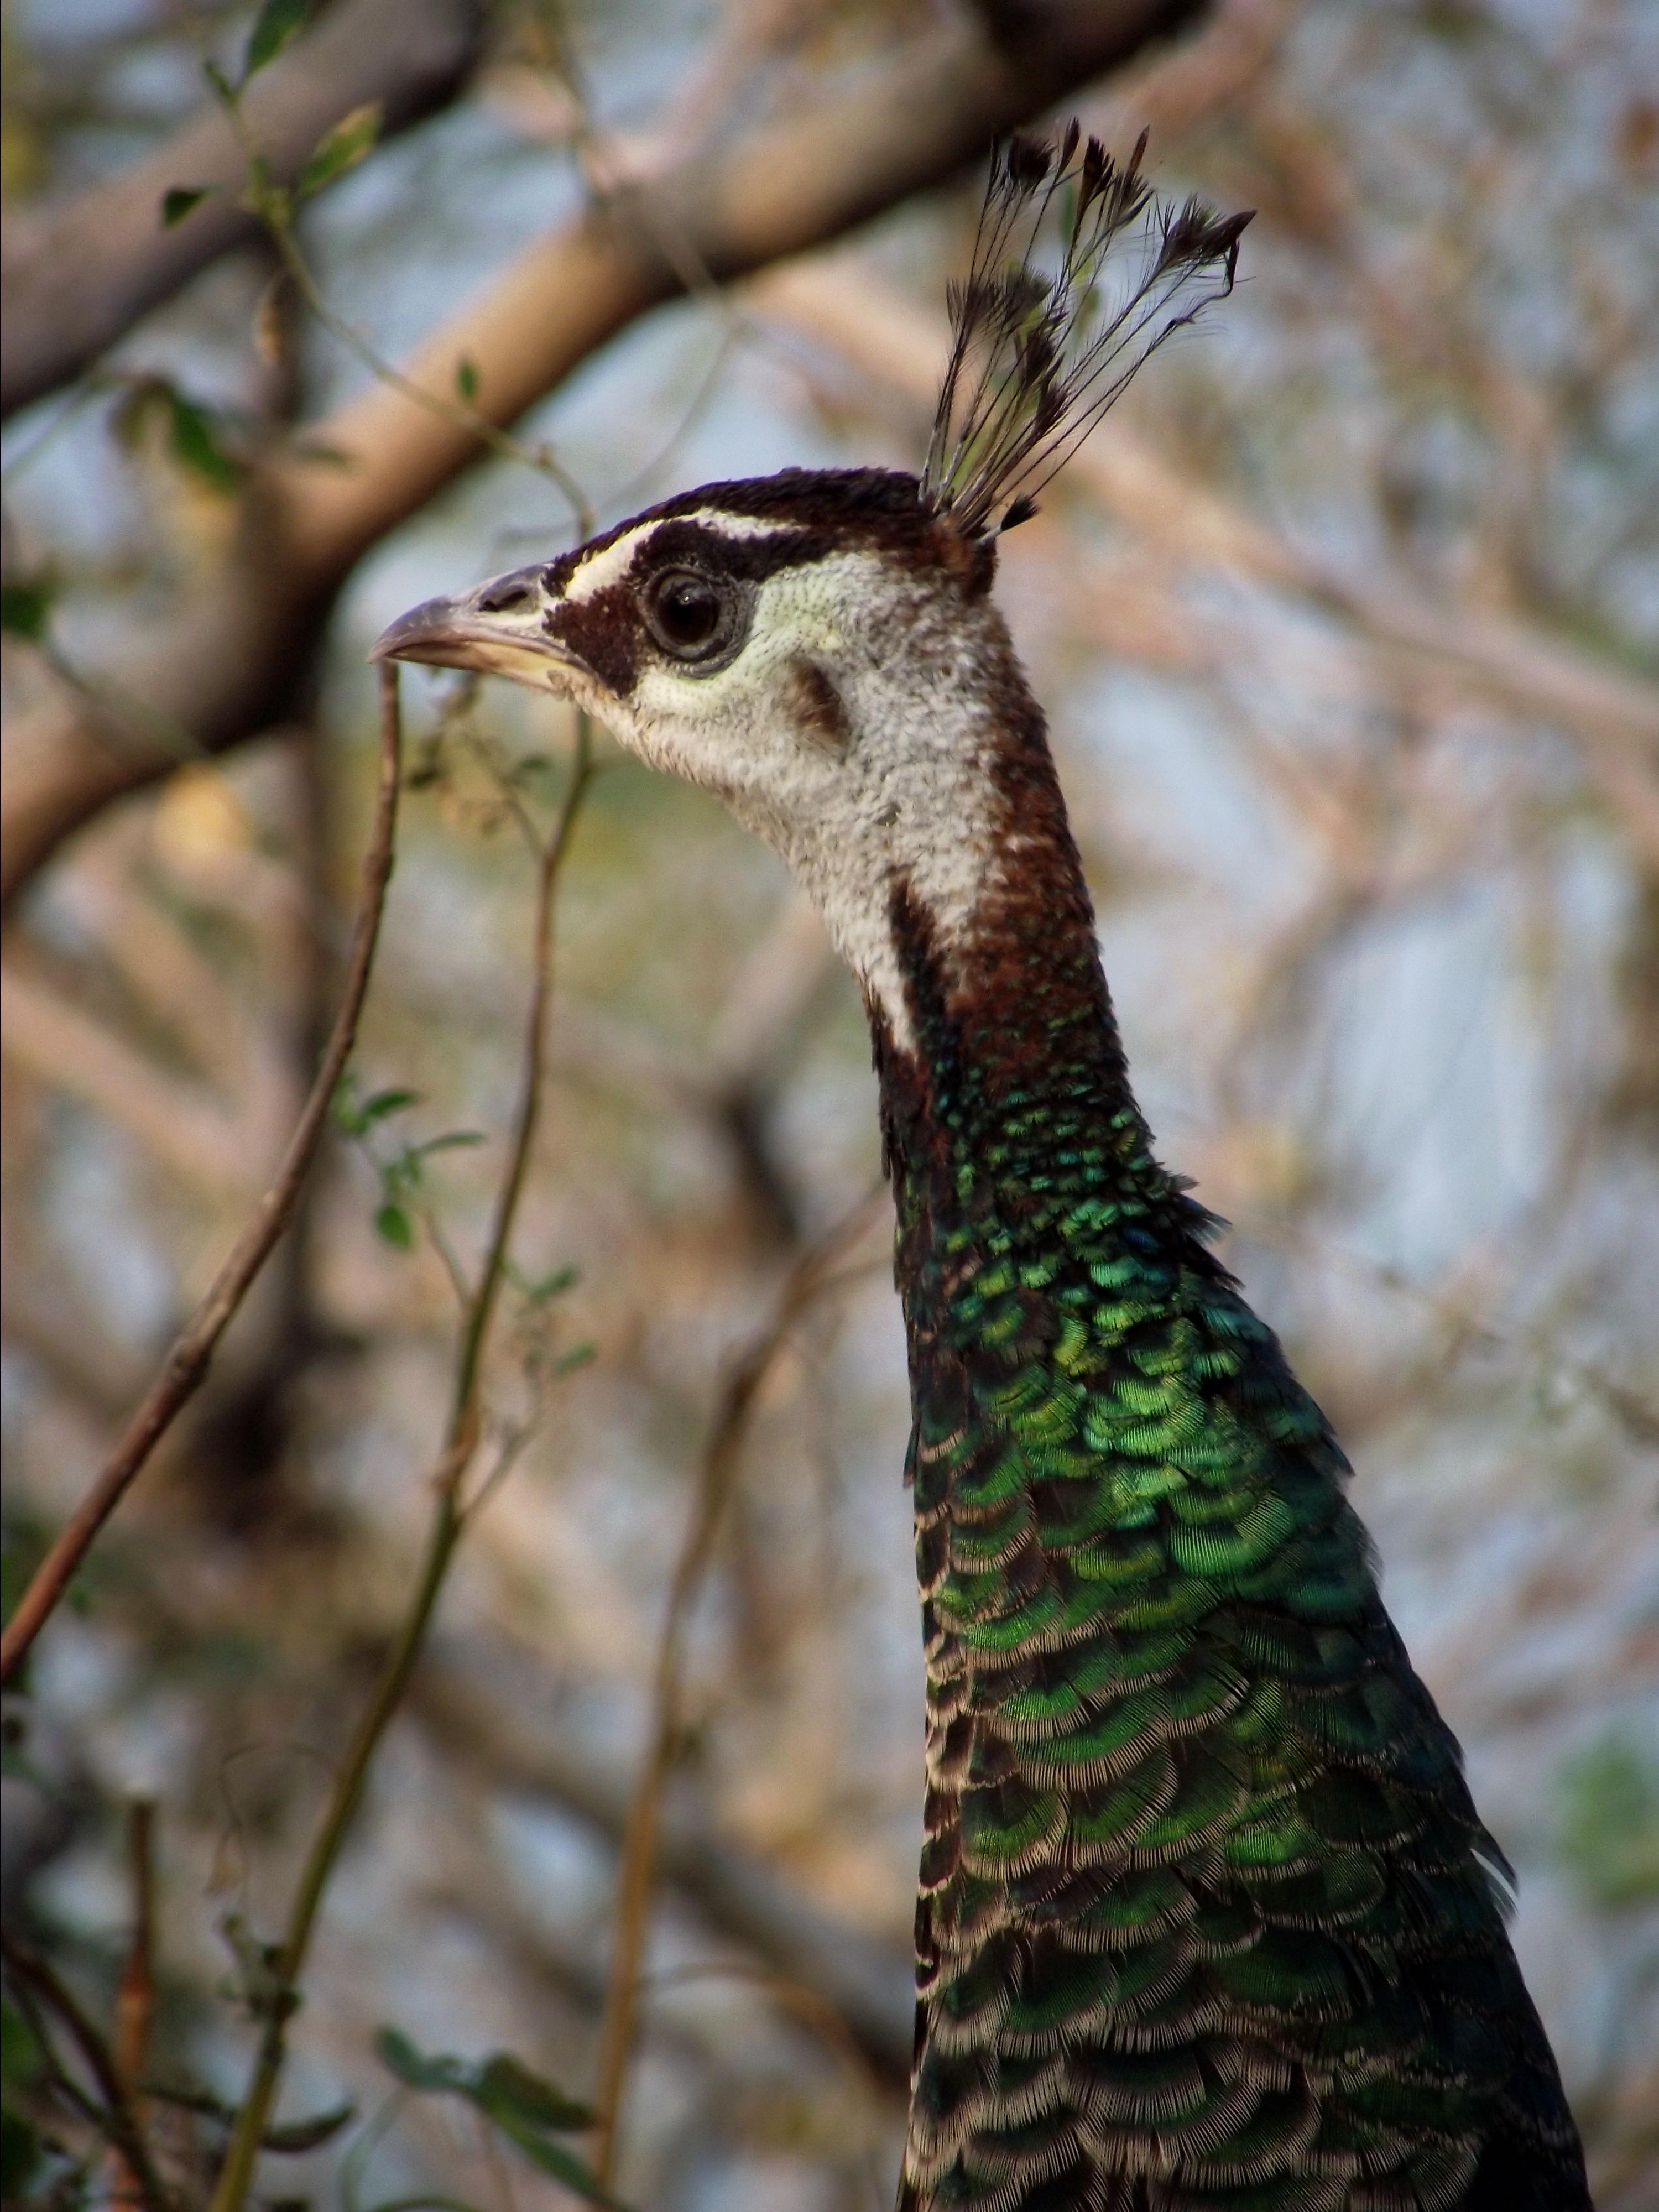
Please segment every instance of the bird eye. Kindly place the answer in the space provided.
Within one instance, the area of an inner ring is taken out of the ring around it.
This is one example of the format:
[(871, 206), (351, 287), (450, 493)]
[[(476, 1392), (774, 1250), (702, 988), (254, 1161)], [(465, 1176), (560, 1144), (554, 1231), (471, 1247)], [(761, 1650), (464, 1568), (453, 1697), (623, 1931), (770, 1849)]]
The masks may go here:
[(644, 596), (644, 610), (648, 625), (658, 643), (676, 658), (694, 662), (703, 661), (720, 652), (732, 641), (736, 611), (732, 596), (720, 580), (690, 569), (668, 569), (653, 579)]

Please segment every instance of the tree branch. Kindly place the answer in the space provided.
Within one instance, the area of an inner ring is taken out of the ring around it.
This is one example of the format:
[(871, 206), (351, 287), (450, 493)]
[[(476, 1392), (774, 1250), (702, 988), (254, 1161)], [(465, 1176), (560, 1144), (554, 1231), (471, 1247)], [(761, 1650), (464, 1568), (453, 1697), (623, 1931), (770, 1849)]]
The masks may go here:
[(239, 1242), (220, 1269), (190, 1325), (176, 1340), (159, 1375), (76, 1510), (56, 1537), (0, 1637), (0, 1684), (9, 1681), (103, 1526), (177, 1414), (202, 1383), (220, 1338), (283, 1233), (297, 1200), (350, 1052), (368, 986), (392, 866), (400, 777), (400, 740), (395, 670), (382, 672), (380, 785), (343, 996), (315, 1081), (270, 1190)]
[(170, 2199), (155, 2168), (125, 2083), (106, 2040), (51, 1966), (0, 1929), (0, 1957), (9, 1972), (61, 2021), (96, 2085), (104, 2106), (99, 2118), (134, 2178), (141, 2204), (149, 2212), (165, 2212)]
[[(1356, 580), (1307, 555), (1210, 488), (1182, 474), (1116, 416), (1078, 451), (1072, 474), (1136, 532), (1176, 558), (1299, 595), (1336, 617), (1370, 647), (1431, 664), (1516, 714), (1557, 719), (1577, 738), (1608, 807), (1651, 866), (1659, 866), (1659, 688), (1510, 615), (1434, 605), (1400, 584)], [(872, 376), (930, 405), (949, 343), (945, 323), (861, 270), (822, 265), (779, 270), (756, 289), (757, 305), (829, 343)]]
[[(240, 205), (246, 163), (222, 109), (210, 103), (145, 160), (59, 206), (15, 215), (5, 223), (3, 283), (0, 283), (0, 417), (79, 375), (140, 318), (227, 252), (254, 238), (258, 226)], [(278, 182), (290, 185), (325, 131), (355, 106), (378, 100), (389, 131), (415, 123), (448, 100), (478, 55), (486, 12), (479, 0), (342, 0), (303, 40), (257, 79), (246, 96), (246, 118)], [(171, 186), (216, 187), (176, 227), (161, 228), (161, 201)]]
[(803, 1311), (827, 1289), (872, 1216), (873, 1197), (867, 1194), (819, 1240), (802, 1251), (785, 1278), (769, 1317), (730, 1364), (700, 1467), (696, 1496), (671, 1583), (653, 1674), (652, 1717), (647, 1748), (625, 1823), (612, 1956), (598, 2062), (594, 2172), (607, 2187), (614, 2172), (622, 2100), (631, 2051), (639, 1978), (657, 1872), (657, 1838), (664, 1793), (681, 1728), (684, 1649), (690, 1613), (709, 1563), (720, 1522), (735, 1480), (749, 1420), (761, 1387)]
[[(422, 1569), (370, 1701), (359, 1720), (304, 1861), (271, 1969), (272, 1987), (261, 2006), (263, 2023), (250, 2085), (239, 2107), (210, 2212), (242, 2212), (280, 2088), (287, 2053), (286, 2023), (301, 2001), (300, 1980), (325, 1893), (366, 1790), (370, 1770), (384, 1735), (400, 1707), (422, 1652), (457, 1547), (475, 1511), (493, 1487), (492, 1477), (465, 1502), (461, 1491), (483, 1433), (482, 1373), (544, 1091), (552, 1004), (554, 917), (562, 866), (592, 773), (590, 725), (579, 715), (569, 777), (552, 830), (538, 848), (532, 939), (532, 971), (520, 1064), (520, 1087), (513, 1141), (497, 1198), (491, 1234), (458, 1337), (452, 1401), (442, 1452), (431, 1480), (435, 1497)], [(383, 696), (395, 713), (397, 673), (390, 665), (382, 672)]]
[(887, 48), (747, 131), (716, 126), (703, 149), (614, 193), (528, 247), (482, 297), (419, 349), (405, 373), (444, 406), (444, 414), (378, 384), (313, 429), (309, 443), (343, 453), (349, 465), (325, 467), (290, 454), (257, 476), (247, 494), (241, 549), (169, 623), (133, 638), (121, 658), (120, 692), (143, 711), (127, 716), (69, 695), (12, 722), (0, 784), (0, 895), (9, 901), (70, 834), (112, 800), (164, 775), (179, 756), (156, 738), (158, 726), (209, 753), (246, 740), (278, 712), (319, 635), (334, 593), (361, 555), (477, 458), (481, 442), (453, 406), (459, 368), (470, 362), (481, 416), (506, 426), (619, 330), (680, 289), (689, 265), (725, 280), (818, 244), (954, 173), (998, 135), (1195, 17), (1202, 0), (1048, 0), (1020, 11), (1018, 31), (996, 39), (974, 17), (936, 18), (896, 51)]
[[(768, 1862), (720, 1838), (688, 1806), (662, 1806), (656, 1846), (661, 1878), (680, 1890), (711, 1926), (742, 1942), (782, 1978), (814, 1991), (836, 2010), (870, 2064), (884, 2079), (902, 2087), (908, 2079), (913, 2025), (915, 1968), (907, 1947), (885, 1942), (824, 1910)], [(457, 1644), (446, 1644), (428, 1658), (412, 1686), (410, 1705), (428, 1735), (447, 1757), (464, 1761), (483, 1787), (552, 1799), (620, 1845), (628, 1823), (630, 1790), (620, 1774), (582, 1747), (569, 1731), (539, 1728), (532, 1717), (544, 1705), (525, 1683), (525, 1695), (501, 1694), (500, 1655), (490, 1654), (489, 1680), (481, 1684)]]

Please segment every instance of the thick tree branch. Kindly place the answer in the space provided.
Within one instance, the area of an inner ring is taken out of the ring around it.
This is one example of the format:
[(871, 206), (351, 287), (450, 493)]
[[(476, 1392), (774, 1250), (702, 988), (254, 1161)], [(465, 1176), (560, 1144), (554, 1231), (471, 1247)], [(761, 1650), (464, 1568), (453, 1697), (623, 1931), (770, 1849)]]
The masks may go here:
[[(141, 317), (225, 252), (256, 235), (255, 220), (240, 206), (246, 163), (221, 109), (209, 105), (150, 156), (61, 205), (12, 216), (5, 225), (3, 281), (0, 283), (0, 416), (9, 414), (81, 374)], [(378, 100), (388, 130), (397, 130), (434, 111), (451, 95), (477, 56), (486, 14), (480, 0), (342, 0), (308, 35), (254, 82), (244, 103), (247, 122), (279, 182), (290, 183), (325, 131), (354, 107)], [(173, 229), (161, 228), (160, 204), (168, 188), (217, 187)]]
[(473, 365), (478, 410), (495, 424), (508, 424), (611, 336), (684, 287), (684, 272), (701, 266), (722, 281), (819, 243), (951, 173), (1000, 134), (1196, 16), (1200, 0), (1052, 0), (1019, 11), (1012, 31), (994, 40), (976, 19), (950, 17), (749, 131), (713, 130), (708, 149), (612, 195), (526, 249), (483, 295), (420, 349), (407, 373), (441, 403), (441, 412), (378, 384), (317, 428), (312, 441), (347, 456), (344, 467), (287, 459), (250, 490), (242, 551), (168, 624), (135, 641), (120, 668), (121, 697), (143, 703), (142, 718), (89, 708), (80, 695), (13, 720), (0, 792), (0, 892), (8, 901), (66, 836), (112, 799), (163, 775), (186, 746), (214, 752), (252, 735), (278, 710), (319, 635), (334, 592), (363, 551), (423, 504), (482, 450), (453, 403), (459, 363)]
[[(1432, 604), (1400, 582), (1351, 576), (1298, 550), (1273, 529), (1174, 467), (1115, 416), (1077, 453), (1072, 474), (1141, 538), (1170, 557), (1303, 597), (1348, 627), (1362, 643), (1431, 667), (1519, 716), (1556, 720), (1577, 738), (1607, 806), (1650, 866), (1659, 867), (1659, 688), (1513, 615)], [(820, 265), (778, 270), (755, 289), (755, 304), (826, 343), (871, 374), (926, 406), (937, 388), (949, 338), (944, 321), (852, 266)]]

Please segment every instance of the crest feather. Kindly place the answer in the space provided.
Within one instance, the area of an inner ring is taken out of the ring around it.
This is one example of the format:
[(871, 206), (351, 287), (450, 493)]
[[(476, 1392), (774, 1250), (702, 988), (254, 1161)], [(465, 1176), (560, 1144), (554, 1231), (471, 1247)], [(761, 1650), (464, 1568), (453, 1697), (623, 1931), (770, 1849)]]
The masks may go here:
[[(1035, 512), (1036, 497), (1110, 407), (1146, 359), (1175, 332), (1233, 289), (1238, 240), (1251, 214), (1221, 216), (1195, 198), (1179, 206), (1159, 199), (1141, 173), (1145, 131), (1126, 165), (1116, 163), (1098, 139), (1082, 137), (1074, 119), (1057, 147), (1019, 133), (996, 148), (969, 276), (948, 291), (953, 338), (922, 480), (924, 499), (970, 537), (988, 533), (995, 509), (1006, 504), (998, 528), (1010, 529)], [(1040, 258), (1051, 214), (1058, 219), (1058, 265)]]

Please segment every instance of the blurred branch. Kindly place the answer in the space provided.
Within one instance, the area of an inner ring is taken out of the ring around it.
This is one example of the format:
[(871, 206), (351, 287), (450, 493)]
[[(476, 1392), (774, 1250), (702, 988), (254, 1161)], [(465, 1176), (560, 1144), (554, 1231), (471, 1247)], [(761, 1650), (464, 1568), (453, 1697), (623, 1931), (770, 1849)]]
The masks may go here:
[(874, 1200), (867, 1194), (831, 1230), (802, 1253), (788, 1272), (764, 1323), (730, 1364), (700, 1468), (693, 1507), (671, 1582), (653, 1677), (653, 1709), (646, 1754), (630, 1806), (623, 1840), (612, 1959), (597, 2066), (595, 2172), (608, 2185), (614, 2169), (621, 2102), (631, 2047), (641, 1964), (656, 1870), (657, 1838), (663, 1791), (683, 1723), (681, 1698), (684, 1649), (691, 1609), (702, 1584), (721, 1516), (733, 1483), (749, 1420), (759, 1390), (799, 1316), (836, 1280), (837, 1264), (866, 1224)]
[[(1607, 805), (1651, 867), (1659, 868), (1659, 688), (1591, 657), (1514, 617), (1462, 606), (1442, 610), (1395, 584), (1355, 581), (1323, 564), (1164, 460), (1117, 415), (1080, 449), (1071, 465), (1076, 479), (1134, 531), (1179, 559), (1300, 596), (1340, 620), (1372, 647), (1434, 662), (1517, 717), (1557, 720), (1577, 738)], [(755, 290), (757, 305), (830, 345), (875, 377), (930, 406), (947, 347), (945, 325), (861, 268), (845, 264), (798, 267), (773, 273)]]
[[(9, 216), (4, 231), (3, 338), (0, 338), (0, 416), (8, 415), (82, 373), (145, 313), (222, 256), (257, 235), (257, 222), (241, 204), (245, 160), (218, 103), (211, 103), (142, 161), (61, 205)], [(277, 183), (291, 184), (327, 129), (355, 106), (378, 101), (389, 132), (418, 121), (451, 97), (478, 55), (487, 13), (480, 0), (341, 0), (307, 36), (258, 78), (246, 94), (247, 118)], [(164, 229), (160, 215), (165, 192), (179, 186), (210, 191), (183, 221)]]
[[(592, 774), (591, 728), (580, 715), (569, 779), (556, 821), (539, 854), (532, 936), (532, 967), (514, 1141), (498, 1194), (491, 1234), (458, 1339), (452, 1406), (442, 1452), (432, 1477), (435, 1502), (421, 1571), (370, 1704), (358, 1723), (301, 1869), (282, 1941), (270, 1960), (269, 1988), (248, 1993), (263, 2021), (252, 2075), (240, 2106), (212, 2200), (211, 2212), (241, 2212), (277, 2097), (286, 2057), (286, 2024), (301, 2001), (299, 1985), (318, 1915), (346, 1838), (362, 1802), (373, 1760), (408, 1688), (457, 1547), (475, 1510), (495, 1485), (489, 1477), (470, 1504), (461, 1492), (483, 1433), (482, 1371), (544, 1091), (552, 992), (553, 923), (562, 866)], [(382, 671), (382, 691), (395, 720), (396, 668), (388, 663)]]
[(96, 2116), (131, 2174), (145, 2212), (167, 2212), (170, 2198), (156, 2171), (126, 2086), (107, 2042), (48, 1962), (29, 1951), (5, 1930), (0, 1929), (0, 1957), (16, 1984), (61, 2023), (94, 2081), (103, 2103)]
[(131, 1419), (91, 1488), (50, 1547), (0, 1638), (0, 1682), (9, 1681), (42, 1626), (53, 1610), (102, 1527), (178, 1413), (200, 1386), (220, 1339), (284, 1230), (316, 1150), (353, 1043), (369, 978), (392, 861), (400, 775), (400, 738), (395, 671), (382, 673), (380, 766), (376, 809), (363, 871), (363, 886), (343, 998), (317, 1077), (271, 1187), (238, 1243), (220, 1269), (190, 1325), (176, 1341), (147, 1397)]
[[(479, 416), (505, 427), (618, 331), (684, 287), (676, 265), (689, 261), (723, 282), (818, 244), (950, 175), (1001, 132), (1200, 14), (1200, 0), (1049, 0), (1010, 18), (1018, 27), (994, 38), (976, 15), (932, 17), (902, 46), (883, 50), (744, 130), (723, 117), (699, 149), (600, 199), (521, 252), (484, 295), (420, 348), (402, 373), (447, 408), (464, 369)], [(206, 752), (253, 736), (279, 709), (322, 629), (333, 593), (362, 554), (479, 456), (483, 440), (463, 422), (379, 383), (315, 428), (302, 447), (257, 471), (247, 490), (240, 550), (182, 602), (173, 619), (132, 639), (121, 660), (122, 694), (143, 707), (122, 719), (69, 690), (12, 722), (0, 795), (0, 888), (9, 901), (69, 834), (116, 797), (153, 781), (173, 763), (155, 730), (180, 730)], [(659, 232), (684, 247), (671, 259), (653, 240)]]
[(65, 1091), (138, 1138), (151, 1154), (190, 1182), (227, 1195), (246, 1194), (258, 1156), (244, 1119), (228, 1115), (203, 1097), (197, 1088), (169, 1075), (103, 1022), (36, 975), (9, 951), (0, 968), (3, 982), (4, 1055), (38, 1079)]
[[(835, 2009), (882, 2079), (902, 2086), (908, 2079), (911, 2052), (915, 1973), (908, 1954), (826, 1911), (765, 1861), (721, 1838), (688, 1807), (659, 1806), (656, 1856), (661, 1878), (678, 1887), (712, 1927), (742, 1942), (791, 1984), (811, 1990)], [(565, 1731), (557, 1735), (534, 1727), (532, 1698), (503, 1695), (492, 1673), (492, 1687), (476, 1686), (455, 1653), (446, 1649), (428, 1660), (411, 1694), (411, 1705), (426, 1730), (447, 1755), (466, 1762), (485, 1786), (515, 1794), (550, 1798), (618, 1844), (627, 1829), (630, 1796), (620, 1776)]]
[[(131, 2103), (135, 2127), (143, 2128), (144, 2116), (138, 2086), (146, 2070), (155, 2002), (154, 1955), (155, 1880), (153, 1844), (155, 1804), (149, 1799), (136, 1798), (128, 1806), (128, 1845), (133, 1917), (131, 1939), (115, 1998), (113, 2065)], [(118, 2152), (116, 2180), (111, 2195), (117, 2203), (143, 2203), (144, 2197), (143, 2179)]]

